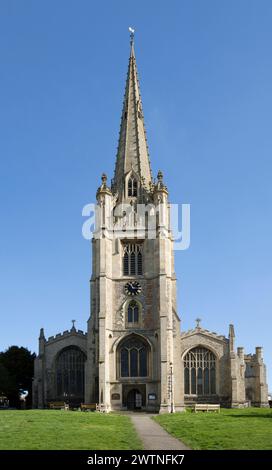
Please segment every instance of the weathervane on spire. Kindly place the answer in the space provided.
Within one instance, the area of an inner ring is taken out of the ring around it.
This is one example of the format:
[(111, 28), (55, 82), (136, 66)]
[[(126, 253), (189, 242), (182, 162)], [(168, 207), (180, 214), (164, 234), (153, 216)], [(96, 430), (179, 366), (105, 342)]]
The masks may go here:
[(132, 45), (134, 43), (134, 39), (135, 29), (134, 29), (131, 27), (127, 28), (129, 29), (130, 35), (130, 44)]

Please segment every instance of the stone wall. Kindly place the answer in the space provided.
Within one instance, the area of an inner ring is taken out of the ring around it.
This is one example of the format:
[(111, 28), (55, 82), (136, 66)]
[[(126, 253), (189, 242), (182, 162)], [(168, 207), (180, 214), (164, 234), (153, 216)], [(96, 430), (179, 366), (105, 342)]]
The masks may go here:
[(39, 354), (35, 360), (34, 369), (33, 394), (33, 408), (42, 408), (47, 407), (47, 402), (56, 400), (55, 371), (55, 362), (58, 355), (63, 349), (74, 346), (79, 348), (87, 357), (87, 335), (83, 331), (73, 328), (69, 331), (66, 331), (61, 334), (57, 334), (56, 336), (49, 337), (47, 341), (44, 337), (40, 338)]

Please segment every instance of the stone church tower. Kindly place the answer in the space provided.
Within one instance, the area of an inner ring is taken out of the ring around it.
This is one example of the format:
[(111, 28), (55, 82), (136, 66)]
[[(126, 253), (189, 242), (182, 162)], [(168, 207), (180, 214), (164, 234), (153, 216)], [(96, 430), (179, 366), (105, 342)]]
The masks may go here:
[[(152, 178), (137, 71), (133, 40), (132, 38), (121, 123), (114, 177), (110, 188), (107, 184), (107, 177), (102, 175), (102, 183), (97, 192), (97, 201), (101, 214), (101, 226), (92, 243), (93, 253), (93, 266), (91, 282), (91, 317), (88, 323), (88, 345), (86, 395), (88, 401), (101, 401), (107, 410), (129, 407), (143, 407), (154, 410), (169, 411), (172, 404), (177, 410), (183, 409), (184, 404), (180, 386), (176, 388), (170, 384), (171, 372), (175, 375), (176, 383), (181, 383), (181, 370), (177, 363), (180, 357), (179, 320), (176, 310), (176, 281), (173, 260), (173, 243), (169, 226), (168, 192), (160, 171), (156, 183)], [(161, 220), (151, 230), (147, 221), (156, 219), (156, 212)]]
[(42, 328), (39, 339), (39, 354), (36, 359), (33, 387), (33, 406), (43, 408), (50, 402), (67, 401), (72, 405), (97, 403), (105, 411), (128, 409), (164, 412), (180, 411), (196, 402), (220, 403), (225, 406), (239, 407), (248, 405), (267, 406), (266, 371), (262, 356), (262, 348), (256, 348), (256, 354), (246, 356), (242, 347), (235, 351), (234, 342), (234, 326), (230, 325), (228, 338), (201, 328), (199, 319), (195, 328), (186, 332), (180, 332), (180, 319), (177, 312), (173, 241), (170, 225), (170, 207), (167, 188), (163, 180), (163, 173), (159, 171), (156, 179), (152, 178), (134, 48), (134, 39), (132, 34), (129, 60), (114, 177), (110, 185), (105, 174), (97, 191), (96, 225), (92, 241), (91, 311), (87, 334), (74, 328), (46, 339)]

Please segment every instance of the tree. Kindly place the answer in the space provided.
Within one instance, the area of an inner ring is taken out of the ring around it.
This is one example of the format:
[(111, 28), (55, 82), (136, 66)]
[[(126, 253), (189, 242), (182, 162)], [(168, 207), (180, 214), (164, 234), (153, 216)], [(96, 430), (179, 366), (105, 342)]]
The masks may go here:
[(36, 356), (35, 353), (32, 353), (24, 347), (12, 346), (5, 351), (0, 353), (0, 392), (1, 392), (8, 396), (11, 406), (20, 407), (19, 392), (20, 389), (28, 390), (29, 394), (27, 398), (27, 406), (31, 406), (32, 396), (32, 380), (34, 373), (34, 360)]
[(12, 385), (11, 384), (11, 378), (9, 373), (5, 366), (0, 362), (0, 395), (7, 395)]

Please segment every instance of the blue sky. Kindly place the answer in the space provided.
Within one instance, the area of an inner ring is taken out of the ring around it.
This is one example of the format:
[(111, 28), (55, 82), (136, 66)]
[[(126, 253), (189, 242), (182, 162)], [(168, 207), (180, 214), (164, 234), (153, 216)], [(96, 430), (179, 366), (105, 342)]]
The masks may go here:
[(91, 273), (91, 246), (81, 235), (83, 205), (93, 201), (103, 170), (111, 177), (113, 172), (129, 51), (128, 25), (136, 28), (136, 52), (153, 173), (163, 170), (172, 203), (191, 203), (191, 245), (188, 250), (176, 252), (179, 310), (183, 329), (193, 328), (195, 318), (201, 316), (203, 327), (227, 336), (229, 323), (235, 323), (236, 346), (244, 345), (247, 352), (254, 352), (255, 346), (263, 345), (272, 389), (271, 337), (272, 285), (271, 224), (272, 72), (272, 2), (246, 0), (128, 1), (0, 0), (0, 177), (1, 231), (0, 310), (1, 314), (0, 351), (15, 343), (36, 351), (39, 328), (43, 325), (47, 337), (70, 327), (72, 318), (77, 319), (77, 328), (85, 329), (89, 311), (89, 280)]

